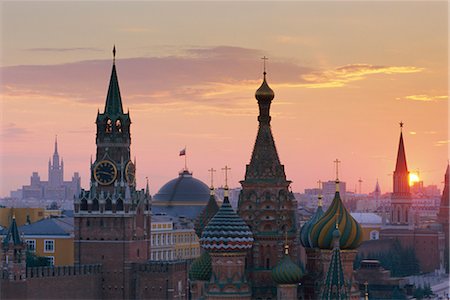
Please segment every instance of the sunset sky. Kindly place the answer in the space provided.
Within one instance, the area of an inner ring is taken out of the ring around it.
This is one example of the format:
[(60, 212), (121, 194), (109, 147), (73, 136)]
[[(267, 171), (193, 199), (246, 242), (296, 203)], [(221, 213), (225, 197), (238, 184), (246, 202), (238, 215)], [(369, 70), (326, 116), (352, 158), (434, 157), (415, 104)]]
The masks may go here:
[[(58, 135), (59, 151), (65, 162), (65, 179), (69, 180), (75, 170), (81, 172), (83, 188), (88, 188), (90, 156), (95, 154), (95, 120), (98, 108), (103, 111), (111, 69), (113, 43), (117, 49), (116, 64), (124, 109), (129, 108), (132, 122), (132, 156), (137, 156), (137, 187), (143, 187), (148, 176), (152, 193), (178, 174), (185, 164), (178, 152), (187, 145), (188, 166), (197, 178), (209, 183), (208, 168), (231, 167), (230, 187), (237, 187), (244, 177), (245, 165), (249, 162), (256, 135), (258, 110), (254, 94), (262, 80), (262, 56), (267, 56), (268, 82), (276, 94), (271, 109), (273, 131), (278, 152), (294, 191), (302, 193), (304, 188), (315, 187), (317, 180), (331, 180), (334, 176), (333, 159), (342, 160), (340, 177), (352, 191), (362, 178), (362, 192), (372, 192), (378, 177), (382, 193), (391, 191), (399, 134), (399, 122), (404, 121), (404, 137), (409, 171), (418, 171), (425, 184), (437, 184), (441, 189), (448, 157), (448, 2), (225, 2), (77, 2), (1, 2), (1, 133), (0, 196), (7, 196), (9, 191), (28, 184), (32, 171), (39, 171), (42, 180), (47, 180), (47, 162), (53, 151), (54, 137)], [(218, 170), (215, 185), (223, 184), (224, 174)]]

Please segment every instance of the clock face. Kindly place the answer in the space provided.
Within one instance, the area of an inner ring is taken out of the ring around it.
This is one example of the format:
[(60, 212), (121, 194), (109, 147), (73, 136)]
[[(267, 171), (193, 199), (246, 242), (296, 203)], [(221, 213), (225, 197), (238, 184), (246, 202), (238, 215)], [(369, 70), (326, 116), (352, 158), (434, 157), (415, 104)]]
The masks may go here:
[(97, 163), (94, 169), (94, 177), (97, 182), (102, 185), (109, 185), (113, 183), (117, 176), (117, 169), (115, 165), (111, 162), (106, 160), (104, 160)]
[(129, 184), (134, 184), (135, 182), (135, 165), (130, 161), (129, 161), (126, 166), (125, 169), (125, 174), (126, 180), (128, 183)]

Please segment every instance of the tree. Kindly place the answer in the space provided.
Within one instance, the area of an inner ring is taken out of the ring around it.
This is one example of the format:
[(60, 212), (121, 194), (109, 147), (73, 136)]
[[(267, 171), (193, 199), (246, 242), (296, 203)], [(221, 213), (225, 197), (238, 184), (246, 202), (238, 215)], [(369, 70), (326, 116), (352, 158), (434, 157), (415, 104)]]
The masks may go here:
[(52, 266), (50, 260), (46, 257), (38, 256), (33, 253), (34, 252), (27, 251), (26, 254), (26, 266), (29, 267)]

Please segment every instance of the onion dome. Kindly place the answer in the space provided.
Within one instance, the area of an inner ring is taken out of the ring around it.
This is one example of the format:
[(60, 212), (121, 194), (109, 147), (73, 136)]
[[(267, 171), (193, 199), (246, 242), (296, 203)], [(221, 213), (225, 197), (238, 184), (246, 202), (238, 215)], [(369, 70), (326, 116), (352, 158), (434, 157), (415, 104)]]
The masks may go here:
[(303, 246), (303, 247), (308, 248), (313, 248), (313, 247), (310, 241), (310, 233), (313, 226), (313, 225), (317, 223), (322, 216), (323, 216), (324, 212), (322, 208), (322, 198), (320, 194), (319, 199), (319, 203), (316, 211), (310, 219), (310, 220), (305, 223), (302, 227), (300, 231), (300, 241)]
[(285, 255), (283, 259), (272, 269), (272, 280), (278, 284), (295, 284), (299, 283), (303, 275), (301, 268), (292, 261), (289, 255), (287, 245), (286, 248)]
[(310, 243), (312, 247), (323, 249), (333, 249), (333, 232), (337, 223), (338, 225), (341, 237), (340, 240), (340, 245), (341, 249), (355, 249), (362, 243), (362, 230), (359, 224), (351, 215), (347, 210), (341, 200), (338, 186), (340, 181), (336, 180), (336, 191), (335, 196), (330, 206), (321, 218), (312, 226), (310, 234)]
[(231, 206), (228, 197), (228, 190), (225, 188), (225, 196), (222, 205), (214, 217), (210, 221), (204, 230), (201, 237), (200, 242), (204, 249), (211, 252), (241, 252), (246, 251), (252, 247), (254, 239), (253, 240), (253, 235), (249, 227), (242, 218), (238, 216)]
[(211, 219), (218, 212), (219, 208), (218, 204), (217, 204), (213, 187), (211, 187), (210, 192), (210, 196), (209, 200), (207, 204), (196, 219), (194, 223), (194, 228), (197, 235), (200, 238), (202, 234), (203, 230), (207, 225)]
[(189, 279), (193, 281), (209, 281), (211, 277), (212, 273), (211, 257), (208, 252), (205, 251), (201, 256), (194, 260), (190, 268), (189, 273)]
[(257, 90), (255, 94), (256, 99), (259, 101), (265, 102), (269, 102), (273, 100), (274, 98), (274, 92), (269, 86), (267, 83), (266, 78), (266, 72), (264, 72), (264, 78), (263, 82), (259, 88)]

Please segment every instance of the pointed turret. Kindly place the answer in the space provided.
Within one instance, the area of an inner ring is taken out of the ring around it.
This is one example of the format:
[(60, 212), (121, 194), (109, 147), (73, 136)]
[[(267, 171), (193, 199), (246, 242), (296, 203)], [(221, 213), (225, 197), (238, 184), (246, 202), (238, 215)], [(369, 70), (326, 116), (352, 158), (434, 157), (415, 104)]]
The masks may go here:
[(250, 163), (246, 166), (245, 182), (253, 182), (262, 180), (270, 182), (286, 182), (286, 177), (284, 167), (280, 162), (276, 148), (270, 125), (271, 118), (270, 113), (270, 106), (274, 96), (274, 92), (269, 86), (266, 79), (266, 73), (264, 70), (263, 75), (263, 82), (256, 92), (254, 97), (258, 100), (259, 112), (258, 120), (259, 122), (259, 128)]
[(106, 102), (104, 112), (110, 116), (123, 115), (123, 110), (121, 97), (116, 70), (115, 61), (115, 45), (113, 51), (113, 55), (114, 59), (112, 69)]
[(393, 192), (391, 196), (391, 224), (404, 225), (409, 225), (409, 217), (411, 205), (411, 198), (409, 182), (409, 174), (407, 166), (405, 150), (402, 132), (402, 130), (404, 123), (400, 121), (400, 137), (395, 170), (393, 174)]
[(11, 223), (9, 227), (6, 235), (3, 241), (3, 246), (4, 248), (8, 248), (10, 243), (11, 243), (15, 246), (21, 245), (22, 243), (18, 229), (18, 227), (16, 221), (15, 216), (13, 216)]
[(329, 266), (324, 284), (322, 290), (321, 299), (328, 300), (340, 300), (349, 299), (349, 296), (345, 282), (343, 267), (341, 258), (340, 243), (340, 232), (336, 223), (336, 227), (333, 232), (333, 247), (332, 254)]
[(401, 122), (400, 125), (401, 130), (400, 135), (399, 145), (398, 149), (397, 160), (396, 165), (395, 172), (408, 172), (407, 164), (406, 160), (406, 156), (404, 146), (402, 131), (403, 126), (403, 122)]

